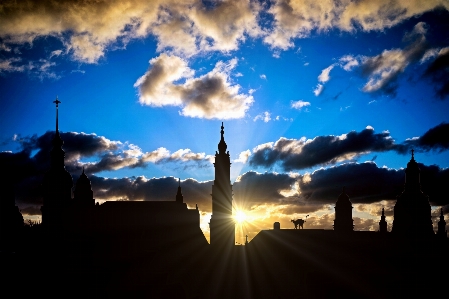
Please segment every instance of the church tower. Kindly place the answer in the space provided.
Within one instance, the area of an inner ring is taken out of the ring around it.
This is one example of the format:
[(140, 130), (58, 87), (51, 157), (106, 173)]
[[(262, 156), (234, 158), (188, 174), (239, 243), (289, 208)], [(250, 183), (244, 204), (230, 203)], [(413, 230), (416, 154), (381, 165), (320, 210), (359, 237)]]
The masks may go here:
[(343, 191), (339, 196), (335, 206), (335, 211), (334, 230), (342, 232), (353, 231), (354, 225), (353, 226), (352, 211), (353, 207), (348, 195), (347, 195), (345, 191), (345, 187), (343, 187)]
[(232, 248), (235, 244), (235, 224), (232, 215), (232, 186), (230, 183), (230, 158), (229, 151), (226, 152), (227, 148), (224, 138), (224, 127), (222, 122), (221, 131), (221, 139), (218, 145), (218, 152), (216, 152), (214, 165), (215, 169), (215, 179), (212, 188), (212, 214), (210, 222), (210, 244), (213, 246), (217, 246), (223, 248), (228, 247)]
[(64, 162), (65, 154), (64, 150), (62, 149), (63, 141), (60, 135), (58, 125), (58, 107), (61, 102), (57, 98), (54, 102), (56, 105), (56, 131), (52, 143), (53, 147), (50, 153), (51, 158), (50, 169), (45, 175), (43, 181), (43, 206), (41, 207), (42, 217), (42, 224), (47, 227), (55, 227), (61, 224), (61, 220), (65, 216), (61, 215), (62, 211), (70, 203), (73, 184), (72, 176), (65, 168)]
[(412, 155), (411, 159), (407, 165), (405, 179), (404, 191), (397, 197), (397, 201), (394, 208), (394, 216), (392, 232), (397, 234), (419, 236), (434, 235), (431, 214), (431, 208), (428, 197), (421, 191), (420, 178), (420, 169), (414, 158), (414, 150), (412, 150)]

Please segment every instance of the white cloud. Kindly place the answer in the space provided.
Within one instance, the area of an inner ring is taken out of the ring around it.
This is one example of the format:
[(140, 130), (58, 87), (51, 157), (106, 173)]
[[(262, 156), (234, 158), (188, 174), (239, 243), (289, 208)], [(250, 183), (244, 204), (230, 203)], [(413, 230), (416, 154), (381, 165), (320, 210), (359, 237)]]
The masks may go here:
[[(185, 116), (211, 119), (213, 118), (226, 119), (241, 118), (245, 116), (246, 112), (253, 103), (253, 96), (239, 93), (240, 85), (231, 83), (230, 74), (237, 64), (237, 59), (235, 58), (225, 63), (220, 61), (216, 64), (214, 69), (205, 75), (198, 77), (193, 77), (194, 71), (189, 68), (186, 60), (173, 55), (162, 54), (158, 57), (154, 58), (150, 61), (151, 67), (142, 77), (137, 80), (134, 86), (139, 88), (139, 100), (141, 104), (159, 107), (169, 105), (182, 107), (181, 114)], [(184, 79), (184, 83), (175, 83), (173, 82)]]
[(316, 95), (314, 96), (319, 96), (322, 92), (324, 88), (325, 87), (321, 84), (317, 84), (316, 88), (313, 91), (313, 93)]
[(354, 56), (350, 55), (345, 55), (339, 59), (340, 65), (345, 71), (351, 71), (351, 70), (359, 65), (359, 61)]
[(266, 80), (267, 78), (265, 74), (261, 74), (260, 77), (262, 79)]
[(251, 151), (249, 150), (245, 150), (247, 151), (244, 151), (239, 154), (239, 158), (235, 160), (234, 159), (234, 163), (241, 163), (245, 164), (250, 156), (251, 155)]
[(333, 69), (335, 65), (333, 64), (328, 67), (322, 70), (321, 74), (318, 77), (319, 82), (324, 83), (330, 80), (330, 75), (329, 75), (331, 70)]
[(41, 1), (23, 0), (2, 3), (2, 12), (0, 12), (0, 35), (5, 49), (10, 49), (9, 44), (21, 45), (33, 42), (37, 37), (52, 36), (62, 41), (66, 53), (70, 53), (75, 60), (86, 63), (96, 63), (104, 56), (107, 49), (124, 47), (131, 40), (145, 37), (152, 33), (158, 42), (157, 51), (169, 50), (176, 54), (189, 56), (206, 51), (215, 51), (228, 52), (237, 49), (240, 42), (244, 42), (247, 36), (256, 37), (263, 34), (257, 22), (258, 14), (261, 8), (256, 1), (221, 1), (208, 8), (199, 0), (155, 0), (151, 1), (139, 0), (123, 1), (119, 0), (99, 1), (90, 0), (84, 1)]
[(253, 121), (262, 120), (266, 123), (270, 121), (271, 119), (271, 113), (270, 113), (267, 111), (266, 111), (261, 114), (257, 115), (253, 120)]
[(376, 1), (368, 0), (353, 1), (349, 0), (336, 1), (328, 0), (321, 1), (311, 0), (276, 0), (271, 6), (268, 12), (274, 16), (274, 27), (270, 30), (264, 40), (271, 48), (285, 50), (294, 47), (293, 39), (308, 37), (313, 30), (324, 31), (335, 28), (348, 32), (354, 32), (358, 30), (367, 31), (371, 31), (375, 30), (380, 31), (394, 26), (407, 19), (438, 7), (443, 7), (449, 10), (449, 3), (445, 0), (430, 0), (426, 1), (416, 0), (380, 0)]
[(291, 103), (291, 107), (295, 109), (301, 110), (301, 108), (306, 107), (311, 105), (310, 102), (303, 101), (301, 100), (297, 100), (299, 101), (293, 102)]

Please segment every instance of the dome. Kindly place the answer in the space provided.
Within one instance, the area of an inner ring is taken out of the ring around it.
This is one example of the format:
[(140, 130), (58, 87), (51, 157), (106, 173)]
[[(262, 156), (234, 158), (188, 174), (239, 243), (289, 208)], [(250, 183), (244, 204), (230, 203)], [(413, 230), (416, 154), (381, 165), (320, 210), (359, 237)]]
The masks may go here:
[(352, 204), (350, 200), (348, 195), (347, 195), (345, 191), (345, 187), (344, 186), (342, 192), (339, 196), (336, 203), (336, 206), (352, 206)]

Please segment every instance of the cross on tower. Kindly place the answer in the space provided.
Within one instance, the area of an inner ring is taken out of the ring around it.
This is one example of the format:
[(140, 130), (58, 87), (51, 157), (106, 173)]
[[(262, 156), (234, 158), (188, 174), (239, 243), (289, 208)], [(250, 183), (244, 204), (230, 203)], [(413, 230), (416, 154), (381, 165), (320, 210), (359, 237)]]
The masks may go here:
[(61, 102), (57, 99), (59, 98), (57, 96), (55, 101), (52, 102), (56, 104), (56, 130), (57, 134), (59, 132), (58, 127), (58, 106)]

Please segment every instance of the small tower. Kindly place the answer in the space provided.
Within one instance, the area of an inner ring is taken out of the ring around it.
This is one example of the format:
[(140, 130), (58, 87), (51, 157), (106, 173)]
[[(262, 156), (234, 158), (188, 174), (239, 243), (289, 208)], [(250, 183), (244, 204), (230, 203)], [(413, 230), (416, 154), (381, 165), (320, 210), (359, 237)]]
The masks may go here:
[(93, 192), (91, 187), (91, 183), (84, 171), (84, 167), (83, 166), (83, 170), (76, 184), (74, 192), (74, 198), (76, 203), (82, 205), (92, 206), (96, 203), (93, 197)]
[(438, 223), (438, 228), (437, 235), (443, 237), (447, 237), (447, 232), (445, 228), (446, 227), (446, 223), (444, 219), (443, 210), (441, 207), (440, 214), (440, 221)]
[(405, 179), (404, 190), (398, 197), (394, 209), (394, 217), (392, 229), (392, 233), (413, 236), (428, 236), (434, 234), (431, 216), (431, 208), (428, 197), (421, 191), (420, 178), (420, 168), (414, 158), (414, 150), (410, 153), (412, 154), (411, 159), (408, 163), (405, 172)]
[(42, 224), (47, 227), (51, 226), (56, 227), (60, 224), (64, 216), (63, 211), (70, 202), (72, 194), (73, 180), (71, 175), (65, 168), (64, 161), (65, 153), (62, 147), (64, 143), (60, 135), (58, 125), (58, 107), (61, 102), (57, 98), (54, 102), (56, 105), (56, 128), (54, 137), (52, 141), (53, 146), (50, 155), (51, 159), (50, 170), (45, 175), (43, 181), (43, 206), (41, 207), (42, 217)]
[(176, 202), (183, 203), (183, 195), (182, 195), (180, 183), (180, 179), (178, 179), (178, 183), (179, 183), (176, 196)]
[(335, 206), (335, 211), (334, 230), (337, 231), (344, 232), (353, 231), (354, 228), (352, 216), (352, 211), (353, 207), (348, 195), (347, 195), (345, 191), (345, 187), (344, 186), (342, 192), (339, 196)]
[(384, 212), (384, 208), (382, 208), (382, 212), (381, 219), (379, 222), (379, 231), (382, 233), (386, 233), (387, 231), (387, 223), (385, 219), (386, 219)]
[(224, 248), (233, 247), (235, 244), (235, 224), (232, 215), (232, 186), (230, 183), (230, 158), (229, 151), (227, 151), (227, 145), (224, 139), (224, 127), (222, 122), (221, 131), (221, 138), (218, 147), (219, 152), (216, 152), (214, 165), (215, 169), (215, 179), (212, 188), (212, 214), (210, 222), (210, 244), (219, 248)]

